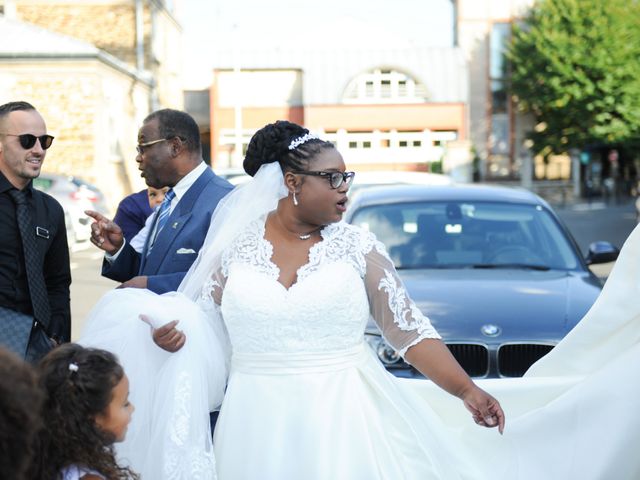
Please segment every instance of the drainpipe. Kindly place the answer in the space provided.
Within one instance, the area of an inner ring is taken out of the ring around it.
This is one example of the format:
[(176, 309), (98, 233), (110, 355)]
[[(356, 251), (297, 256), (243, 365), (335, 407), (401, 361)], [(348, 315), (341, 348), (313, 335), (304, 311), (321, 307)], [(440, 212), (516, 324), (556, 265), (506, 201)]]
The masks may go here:
[(144, 71), (144, 34), (143, 30), (144, 26), (143, 17), (143, 0), (135, 0), (135, 17), (136, 39), (136, 67), (139, 72)]
[(452, 5), (453, 19), (453, 46), (458, 48), (459, 44), (458, 31), (458, 0), (451, 0)]

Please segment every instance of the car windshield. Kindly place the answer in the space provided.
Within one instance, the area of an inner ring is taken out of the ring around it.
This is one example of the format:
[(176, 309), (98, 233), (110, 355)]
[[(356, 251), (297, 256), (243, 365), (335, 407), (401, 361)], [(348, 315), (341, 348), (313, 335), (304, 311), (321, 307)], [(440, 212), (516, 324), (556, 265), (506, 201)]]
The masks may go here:
[(552, 269), (571, 270), (579, 268), (581, 264), (576, 251), (563, 231), (549, 212), (541, 206), (487, 202), (423, 202), (388, 204), (364, 207), (355, 213), (352, 222), (376, 234), (377, 238), (384, 243), (397, 269), (428, 268), (476, 268), (480, 269), (505, 268), (544, 270)]

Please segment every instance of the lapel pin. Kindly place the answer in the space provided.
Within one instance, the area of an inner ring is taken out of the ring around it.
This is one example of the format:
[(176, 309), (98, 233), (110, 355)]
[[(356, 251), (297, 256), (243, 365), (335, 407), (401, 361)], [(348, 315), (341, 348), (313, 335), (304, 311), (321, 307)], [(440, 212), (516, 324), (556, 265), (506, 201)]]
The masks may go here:
[(176, 229), (179, 223), (180, 222), (175, 222), (172, 224), (172, 228), (175, 229)]

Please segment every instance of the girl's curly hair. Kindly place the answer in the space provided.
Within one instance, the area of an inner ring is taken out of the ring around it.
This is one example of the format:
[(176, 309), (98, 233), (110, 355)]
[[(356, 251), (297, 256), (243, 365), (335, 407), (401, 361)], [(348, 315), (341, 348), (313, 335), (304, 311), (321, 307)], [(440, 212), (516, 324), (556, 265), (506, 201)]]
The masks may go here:
[(41, 428), (40, 410), (43, 400), (43, 396), (38, 384), (35, 372), (33, 368), (16, 355), (0, 347), (0, 453), (0, 478), (7, 479), (25, 479), (34, 477), (25, 475), (34, 458), (34, 448), (38, 433)]
[(95, 417), (106, 410), (113, 397), (113, 389), (124, 376), (124, 371), (114, 355), (104, 350), (88, 348), (69, 343), (55, 349), (42, 359), (38, 366), (40, 374), (40, 382), (46, 396), (43, 412), (44, 427), (40, 439), (40, 453), (33, 477), (44, 480), (59, 479), (61, 470), (71, 465), (76, 465), (97, 471), (109, 480), (139, 479), (138, 475), (128, 468), (119, 466), (116, 461), (113, 443), (115, 439), (113, 435), (100, 429), (95, 421)]

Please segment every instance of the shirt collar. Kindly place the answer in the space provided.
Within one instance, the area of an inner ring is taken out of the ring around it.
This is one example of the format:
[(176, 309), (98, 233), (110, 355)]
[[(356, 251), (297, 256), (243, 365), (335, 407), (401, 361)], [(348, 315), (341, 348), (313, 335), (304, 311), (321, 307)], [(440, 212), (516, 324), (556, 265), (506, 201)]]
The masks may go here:
[[(6, 192), (12, 189), (16, 189), (1, 171), (0, 174), (0, 193)], [(33, 185), (32, 187), (32, 179), (23, 190), (32, 196)]]
[(182, 197), (187, 191), (195, 182), (199, 177), (208, 167), (203, 161), (196, 167), (190, 172), (181, 179), (173, 188), (176, 195), (174, 199), (176, 203), (180, 201)]

